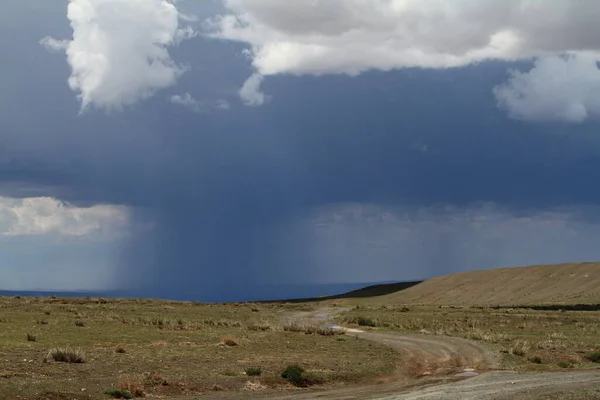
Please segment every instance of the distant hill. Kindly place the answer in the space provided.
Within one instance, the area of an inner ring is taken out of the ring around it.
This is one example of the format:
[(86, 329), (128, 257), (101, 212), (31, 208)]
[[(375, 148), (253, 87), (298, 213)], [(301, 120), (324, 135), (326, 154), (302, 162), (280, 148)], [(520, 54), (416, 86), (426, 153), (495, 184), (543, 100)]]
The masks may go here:
[(600, 263), (571, 263), (573, 264), (545, 265), (506, 268), (490, 270), (463, 272), (433, 278), (403, 290), (376, 298), (376, 302), (395, 304), (454, 305), (532, 305), (555, 304), (600, 304)]
[(420, 283), (420, 281), (413, 281), (409, 282), (402, 282), (378, 284), (368, 286), (341, 294), (317, 297), (293, 298), (295, 299), (276, 300), (262, 301), (262, 303), (299, 303), (319, 301), (334, 300), (369, 298), (376, 297), (398, 292), (404, 290)]

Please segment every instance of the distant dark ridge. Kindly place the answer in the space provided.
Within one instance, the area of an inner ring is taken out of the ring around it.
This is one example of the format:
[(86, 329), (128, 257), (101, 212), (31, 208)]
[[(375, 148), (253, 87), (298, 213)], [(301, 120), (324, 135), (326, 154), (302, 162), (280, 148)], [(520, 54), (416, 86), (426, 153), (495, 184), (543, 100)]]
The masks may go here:
[(401, 291), (421, 283), (423, 281), (412, 281), (410, 282), (402, 282), (372, 285), (359, 289), (336, 295), (325, 296), (319, 297), (301, 298), (277, 300), (271, 300), (259, 301), (256, 303), (300, 303), (322, 301), (330, 300), (349, 299), (375, 297), (386, 295)]

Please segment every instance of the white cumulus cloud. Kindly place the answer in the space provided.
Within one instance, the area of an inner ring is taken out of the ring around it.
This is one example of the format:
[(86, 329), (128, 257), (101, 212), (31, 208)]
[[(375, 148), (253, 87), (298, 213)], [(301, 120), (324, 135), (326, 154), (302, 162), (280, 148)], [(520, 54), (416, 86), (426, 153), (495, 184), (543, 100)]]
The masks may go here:
[(46, 197), (41, 197), (18, 199), (0, 197), (0, 236), (30, 236), (52, 234), (68, 236), (81, 236), (106, 233), (113, 235), (124, 232), (128, 225), (128, 214), (126, 208), (110, 205), (97, 205), (83, 208), (70, 205), (54, 198)]
[[(439, 0), (223, 0), (228, 12), (211, 21), (213, 37), (247, 43), (252, 64), (259, 77), (280, 74), (341, 74), (356, 75), (368, 70), (388, 70), (411, 67), (436, 68), (460, 67), (487, 60), (509, 61), (553, 56), (569, 52), (585, 52), (588, 58), (600, 59), (600, 2), (584, 0), (461, 0), (455, 1)], [(567, 109), (556, 111), (556, 103), (546, 108), (540, 105), (536, 114), (551, 115), (564, 115), (568, 121), (577, 112)], [(552, 94), (564, 98), (560, 102), (566, 104), (587, 102), (577, 90), (568, 91), (569, 100), (561, 90)], [(522, 75), (520, 84), (529, 79), (539, 80), (543, 75), (552, 83), (551, 78), (538, 72)], [(528, 119), (531, 112), (508, 106), (511, 113)], [(536, 101), (535, 94), (522, 91), (526, 103)], [(576, 68), (563, 68), (562, 74), (572, 74)], [(597, 91), (587, 96), (600, 96)], [(572, 78), (558, 78), (567, 82)], [(254, 100), (248, 104), (258, 105)]]
[(159, 90), (173, 85), (185, 69), (174, 62), (168, 52), (168, 47), (195, 35), (189, 27), (179, 27), (180, 16), (175, 5), (166, 0), (70, 0), (67, 15), (71, 23), (73, 38), (66, 42), (47, 37), (40, 42), (47, 47), (56, 50), (64, 46), (72, 72), (68, 82), (70, 88), (78, 94), (83, 110), (90, 106), (106, 109), (120, 109), (149, 97)]
[(584, 122), (588, 117), (600, 115), (600, 70), (597, 63), (598, 58), (593, 56), (589, 57), (582, 54), (575, 54), (568, 56), (553, 56), (543, 57), (536, 60), (534, 68), (525, 73), (513, 71), (509, 80), (506, 84), (497, 87), (493, 90), (500, 105), (508, 110), (510, 115), (518, 119), (543, 121), (562, 120), (574, 123)]

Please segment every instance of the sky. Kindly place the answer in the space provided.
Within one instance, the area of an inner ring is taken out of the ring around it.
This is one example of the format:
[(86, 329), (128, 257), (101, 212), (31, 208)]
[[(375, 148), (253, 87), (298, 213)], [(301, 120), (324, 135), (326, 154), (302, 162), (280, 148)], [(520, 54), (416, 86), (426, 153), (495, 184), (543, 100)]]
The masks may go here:
[(4, 0), (0, 18), (0, 290), (142, 290), (149, 295), (173, 296), (184, 292), (198, 299), (223, 294), (270, 296), (269, 286), (416, 280), (458, 271), (547, 263), (600, 260), (600, 190), (596, 184), (600, 165), (600, 26), (600, 5), (586, 0), (458, 0), (298, 0), (290, 3), (277, 0)]

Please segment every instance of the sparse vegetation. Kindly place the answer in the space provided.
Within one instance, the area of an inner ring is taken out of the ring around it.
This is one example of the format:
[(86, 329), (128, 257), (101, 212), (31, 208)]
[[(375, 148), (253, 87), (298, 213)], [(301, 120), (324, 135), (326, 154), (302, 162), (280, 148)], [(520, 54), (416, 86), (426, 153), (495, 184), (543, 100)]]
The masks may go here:
[(575, 311), (541, 310), (514, 308), (446, 306), (442, 307), (420, 306), (410, 306), (410, 313), (402, 313), (401, 306), (370, 304), (361, 303), (359, 307), (342, 313), (337, 317), (341, 323), (355, 325), (363, 318), (371, 320), (376, 323), (378, 329), (427, 335), (452, 336), (475, 340), (489, 344), (496, 352), (514, 355), (511, 359), (511, 368), (546, 370), (558, 369), (558, 362), (570, 359), (592, 361), (585, 356), (596, 345), (600, 332), (599, 311)]
[(28, 333), (27, 335), (26, 333), (26, 337), (27, 341), (32, 342), (36, 342), (37, 338), (38, 337), (34, 334), (32, 334)]
[(126, 349), (122, 346), (117, 346), (115, 350), (116, 353), (120, 353), (121, 354), (126, 353)]
[(76, 320), (75, 322), (75, 326), (79, 327), (83, 327), (85, 326), (85, 322), (81, 320)]
[(331, 336), (345, 334), (345, 329), (336, 329), (329, 327), (325, 327), (309, 324), (301, 324), (293, 322), (294, 323), (289, 323), (283, 326), (284, 331), (291, 332), (296, 332), (303, 333), (309, 335), (313, 335), (315, 334), (323, 336)]

